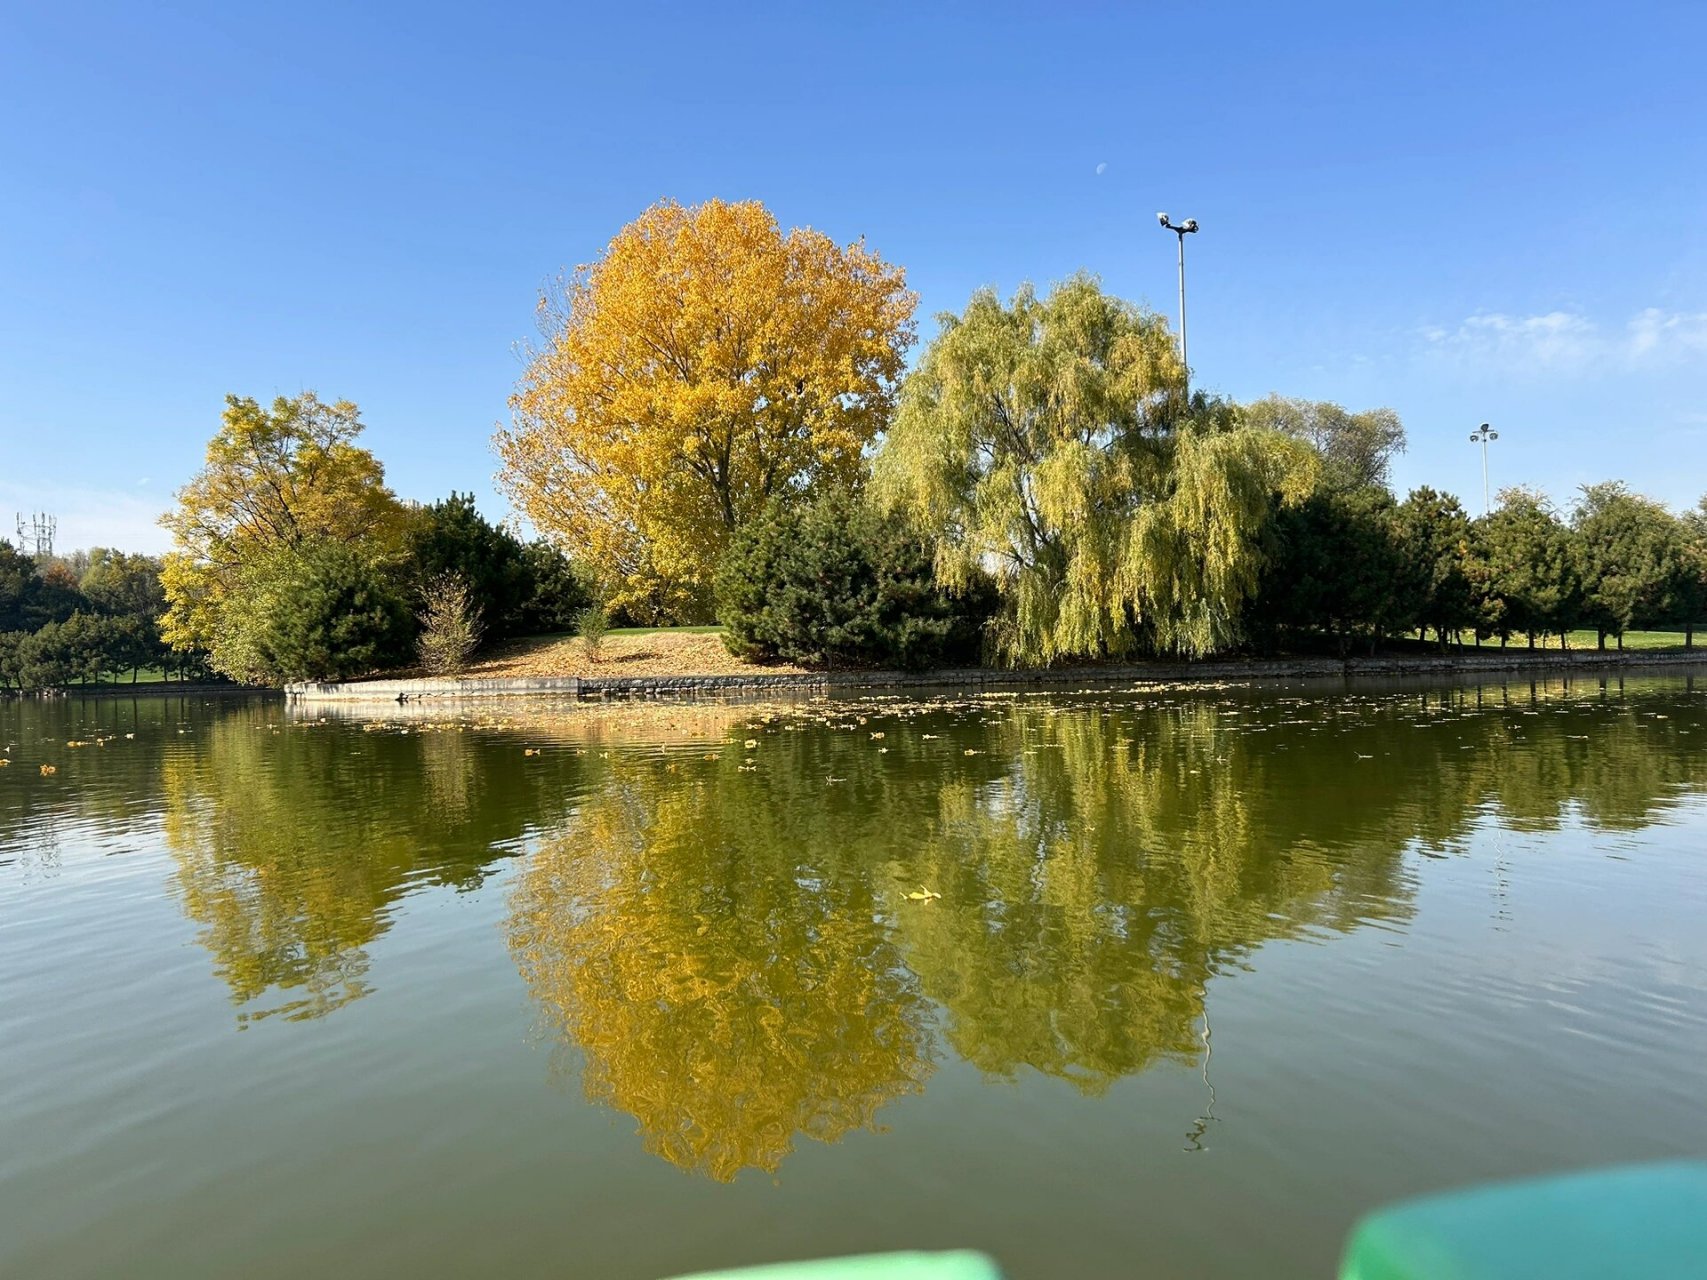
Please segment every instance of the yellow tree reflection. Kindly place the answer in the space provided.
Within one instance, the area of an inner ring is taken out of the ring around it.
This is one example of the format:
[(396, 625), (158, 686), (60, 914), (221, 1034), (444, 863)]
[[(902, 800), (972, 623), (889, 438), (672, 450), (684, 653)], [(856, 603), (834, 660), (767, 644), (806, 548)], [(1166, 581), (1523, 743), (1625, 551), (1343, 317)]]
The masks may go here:
[[(552, 1029), (581, 1050), (586, 1096), (634, 1115), (648, 1150), (687, 1170), (727, 1182), (748, 1167), (774, 1173), (801, 1135), (827, 1143), (870, 1126), (886, 1103), (920, 1089), (932, 1069), (928, 1009), (883, 926), (869, 866), (828, 842), (824, 806), (784, 806), (733, 752), (713, 762), (628, 761), (567, 829), (537, 850), (520, 879), (511, 914), (510, 941), (519, 968)], [(798, 761), (778, 774), (797, 778)]]

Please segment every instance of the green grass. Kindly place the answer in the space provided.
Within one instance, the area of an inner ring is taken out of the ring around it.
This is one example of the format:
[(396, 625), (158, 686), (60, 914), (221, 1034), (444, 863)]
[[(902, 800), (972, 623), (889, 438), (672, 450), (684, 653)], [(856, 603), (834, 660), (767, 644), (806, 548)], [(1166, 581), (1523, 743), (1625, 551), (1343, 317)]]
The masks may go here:
[[(1648, 631), (1644, 632), (1627, 632), (1624, 637), (1624, 650), (1651, 650), (1681, 649), (1685, 648), (1685, 634), (1680, 631)], [(1572, 649), (1595, 649), (1597, 645), (1597, 632), (1584, 630), (1569, 632), (1569, 644)], [(1607, 636), (1607, 647), (1609, 651), (1616, 649), (1617, 641), (1615, 637)], [(1707, 632), (1698, 635), (1698, 642), (1707, 643)]]
[[(1685, 649), (1685, 634), (1681, 631), (1631, 631), (1624, 635), (1624, 651), (1681, 651)], [(1573, 651), (1595, 651), (1597, 647), (1597, 633), (1591, 630), (1574, 630), (1568, 634), (1568, 648)], [(1538, 636), (1535, 648), (1557, 650), (1561, 647), (1558, 635)], [(1515, 634), (1510, 637), (1507, 648), (1525, 651), (1528, 647), (1526, 636)], [(1707, 628), (1697, 633), (1697, 648), (1702, 650), (1703, 660), (1707, 662)], [(1617, 650), (1617, 638), (1608, 634), (1605, 650), (1610, 653)], [(1497, 638), (1487, 638), (1482, 641), (1482, 649), (1500, 647)], [(1474, 642), (1465, 642), (1460, 651), (1475, 651)]]
[(655, 627), (651, 628), (613, 628), (606, 633), (608, 637), (623, 636), (645, 636), (679, 634), (719, 634), (725, 629), (719, 625), (692, 625), (688, 626)]

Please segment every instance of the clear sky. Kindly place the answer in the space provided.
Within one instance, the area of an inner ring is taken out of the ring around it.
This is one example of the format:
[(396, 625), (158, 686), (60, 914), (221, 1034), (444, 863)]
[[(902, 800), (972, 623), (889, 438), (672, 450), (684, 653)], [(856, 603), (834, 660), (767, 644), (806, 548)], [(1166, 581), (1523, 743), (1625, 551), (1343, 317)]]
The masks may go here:
[(1707, 4), (1059, 4), (497, 5), (0, 2), (0, 513), (45, 506), (61, 518), (59, 545), (165, 546), (152, 520), (198, 463), (227, 393), (355, 399), (398, 493), (424, 500), (469, 487), (499, 516), (489, 439), (505, 410), (541, 284), (562, 269), (595, 258), (618, 228), (656, 199), (759, 198), (784, 222), (867, 242), (906, 270), (921, 299), (921, 339), (980, 285), (1047, 284), (1084, 267), (1119, 294), (1175, 311), (1174, 238), (1155, 225), (1158, 209), (1203, 223), (1188, 244), (1190, 351), (1198, 383), (1242, 399), (1273, 391), (1400, 411), (1411, 439), (1394, 481), (1448, 488), (1480, 510), (1480, 463), (1468, 431), (1492, 421), (1494, 484), (1536, 483), (1564, 501), (1580, 483), (1614, 476), (1680, 507), (1707, 489)]

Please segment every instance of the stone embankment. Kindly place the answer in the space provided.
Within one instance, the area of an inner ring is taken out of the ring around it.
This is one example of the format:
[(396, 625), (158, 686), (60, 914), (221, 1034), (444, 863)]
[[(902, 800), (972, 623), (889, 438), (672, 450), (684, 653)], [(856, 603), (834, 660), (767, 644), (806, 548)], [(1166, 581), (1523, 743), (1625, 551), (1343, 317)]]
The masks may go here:
[(339, 683), (302, 682), (286, 686), (287, 697), (297, 701), (358, 701), (384, 703), (542, 697), (566, 699), (701, 697), (781, 691), (828, 693), (905, 688), (977, 690), (1096, 685), (1424, 676), (1455, 677), (1464, 675), (1557, 671), (1577, 673), (1696, 665), (1707, 667), (1707, 652), (1626, 652), (1492, 649), (1472, 653), (1365, 657), (1345, 659), (1314, 658), (1152, 663), (1009, 670), (988, 668), (901, 672), (847, 670), (802, 674), (745, 673), (733, 675), (507, 677), (374, 680)]

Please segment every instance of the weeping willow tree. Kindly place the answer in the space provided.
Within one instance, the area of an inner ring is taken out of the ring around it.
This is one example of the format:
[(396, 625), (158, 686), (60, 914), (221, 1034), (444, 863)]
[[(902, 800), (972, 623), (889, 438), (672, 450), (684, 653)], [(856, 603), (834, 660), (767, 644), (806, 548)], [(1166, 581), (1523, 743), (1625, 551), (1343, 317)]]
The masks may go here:
[(1184, 396), (1185, 374), (1164, 319), (1107, 294), (1088, 276), (1065, 281), (1043, 299), (1023, 286), (1007, 307), (988, 289), (976, 294), (962, 316), (942, 316), (942, 330), (904, 385), (895, 421), (875, 461), (874, 496), (940, 533), (937, 572), (951, 588), (966, 587), (980, 572), (994, 574), (1004, 603), (991, 635), (998, 657), (1013, 663), (1048, 662), (1065, 656), (1117, 656), (1140, 650), (1197, 655), (1223, 648), (1238, 638), (1241, 605), (1254, 593), (1261, 555), (1259, 535), (1273, 503), (1301, 501), (1313, 484), (1319, 459), (1308, 444), (1272, 429), (1244, 426), (1232, 408)]

